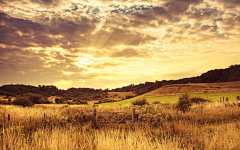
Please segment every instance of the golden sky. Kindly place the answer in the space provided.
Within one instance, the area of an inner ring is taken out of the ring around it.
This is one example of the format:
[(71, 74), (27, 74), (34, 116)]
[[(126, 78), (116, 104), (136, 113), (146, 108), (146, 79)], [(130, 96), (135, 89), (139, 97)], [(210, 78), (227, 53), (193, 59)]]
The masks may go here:
[(8, 84), (47, 85), (54, 85), (62, 89), (66, 89), (72, 87), (109, 88), (115, 88), (129, 85), (142, 83), (148, 81), (177, 79), (196, 76), (209, 70), (219, 68), (225, 68), (233, 64), (240, 63), (240, 0), (234, 0), (116, 0), (0, 0), (0, 85)]

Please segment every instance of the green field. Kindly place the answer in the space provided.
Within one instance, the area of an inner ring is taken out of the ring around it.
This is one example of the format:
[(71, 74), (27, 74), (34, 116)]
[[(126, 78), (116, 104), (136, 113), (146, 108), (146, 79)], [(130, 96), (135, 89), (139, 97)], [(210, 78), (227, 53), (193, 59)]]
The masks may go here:
[[(208, 93), (209, 99), (209, 100), (213, 101), (217, 101), (224, 98), (226, 101), (226, 97), (228, 97), (230, 101), (234, 101), (236, 100), (236, 96), (240, 96), (240, 91), (233, 91), (235, 92), (230, 92), (212, 93)], [(169, 97), (170, 96), (155, 97), (147, 98), (147, 101), (151, 104), (153, 102), (170, 103), (174, 103), (178, 101), (179, 97), (179, 95), (175, 95), (177, 96), (173, 96)], [(106, 103), (100, 104), (98, 104), (102, 106), (117, 105), (121, 105), (132, 104), (130, 103), (136, 99), (128, 99), (130, 100), (125, 100), (117, 102), (110, 103)], [(198, 97), (207, 99), (207, 93), (204, 93), (200, 94), (190, 94), (191, 97)]]

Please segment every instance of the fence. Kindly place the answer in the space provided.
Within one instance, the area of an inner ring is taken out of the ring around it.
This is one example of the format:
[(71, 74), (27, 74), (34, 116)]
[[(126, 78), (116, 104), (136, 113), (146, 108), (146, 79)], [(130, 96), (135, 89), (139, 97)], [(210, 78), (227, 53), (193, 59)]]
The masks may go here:
[[(0, 111), (0, 122), (2, 120), (3, 121), (3, 125), (9, 125), (12, 119), (9, 119), (11, 118), (10, 115), (11, 114), (7, 114), (4, 112), (1, 113)], [(44, 113), (43, 117), (44, 119), (47, 118), (47, 114)], [(30, 122), (32, 118), (31, 117), (27, 120), (30, 120)]]
[(97, 111), (95, 108), (93, 112), (95, 122), (96, 124), (101, 126), (102, 125), (111, 125), (115, 124), (126, 123), (127, 121), (131, 121), (133, 124), (135, 121), (135, 109), (134, 109), (130, 112), (97, 112)]

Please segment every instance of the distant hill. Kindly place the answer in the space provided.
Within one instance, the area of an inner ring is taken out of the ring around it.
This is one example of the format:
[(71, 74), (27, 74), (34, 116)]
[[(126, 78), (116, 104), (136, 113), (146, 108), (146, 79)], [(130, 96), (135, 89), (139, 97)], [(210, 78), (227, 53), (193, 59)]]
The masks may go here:
[(134, 84), (125, 87), (113, 89), (113, 90), (110, 91), (121, 92), (133, 92), (137, 95), (141, 95), (145, 93), (147, 93), (154, 90), (166, 85), (174, 84), (178, 84), (197, 83), (208, 83), (223, 82), (240, 81), (240, 65), (232, 65), (228, 67), (230, 68), (223, 69), (219, 69), (211, 70), (207, 72), (200, 75), (201, 76), (185, 78), (177, 80), (165, 80), (153, 82), (145, 82), (144, 84), (132, 85)]
[(48, 97), (53, 96), (62, 97), (67, 100), (71, 99), (80, 100), (85, 100), (89, 101), (94, 100), (101, 100), (107, 97), (102, 93), (117, 92), (132, 92), (136, 96), (138, 96), (155, 90), (167, 85), (175, 84), (179, 84), (196, 83), (218, 83), (223, 82), (240, 81), (240, 65), (232, 65), (225, 69), (219, 69), (211, 70), (196, 77), (185, 78), (177, 80), (165, 80), (153, 82), (147, 82), (136, 85), (131, 84), (131, 85), (123, 87), (110, 90), (106, 89), (104, 90), (100, 89), (86, 88), (71, 88), (66, 90), (62, 90), (53, 85), (43, 85), (35, 86), (18, 84), (16, 85), (4, 85), (0, 87), (0, 95), (13, 96), (22, 96), (27, 93), (31, 93), (40, 94), (44, 96), (44, 97)]
[(138, 97), (147, 97), (145, 98), (151, 97), (170, 96), (181, 95), (186, 92), (187, 92), (190, 94), (210, 93), (214, 93), (217, 92), (217, 93), (221, 92), (225, 92), (240, 91), (240, 81), (236, 81), (232, 82), (226, 82), (208, 83), (196, 83), (180, 84), (176, 84), (166, 85), (150, 92), (148, 93), (146, 93)]

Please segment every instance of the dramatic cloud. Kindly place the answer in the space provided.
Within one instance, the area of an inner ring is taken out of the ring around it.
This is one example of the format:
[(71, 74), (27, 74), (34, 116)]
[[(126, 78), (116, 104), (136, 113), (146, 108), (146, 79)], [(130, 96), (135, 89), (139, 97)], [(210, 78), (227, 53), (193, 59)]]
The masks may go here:
[(151, 56), (146, 53), (147, 52), (138, 51), (131, 49), (124, 49), (124, 50), (117, 52), (110, 56), (114, 58), (119, 57), (123, 57), (128, 58), (133, 57), (146, 58)]
[(1, 76), (0, 84), (15, 83), (31, 84), (35, 85), (42, 84), (53, 84), (62, 88), (77, 87), (112, 88), (140, 82), (168, 79), (199, 75), (203, 72), (210, 69), (227, 67), (233, 64), (239, 63), (240, 31), (240, 2), (236, 0), (139, 0), (132, 1), (128, 0), (94, 0), (90, 1), (86, 0), (0, 0), (0, 78)]

